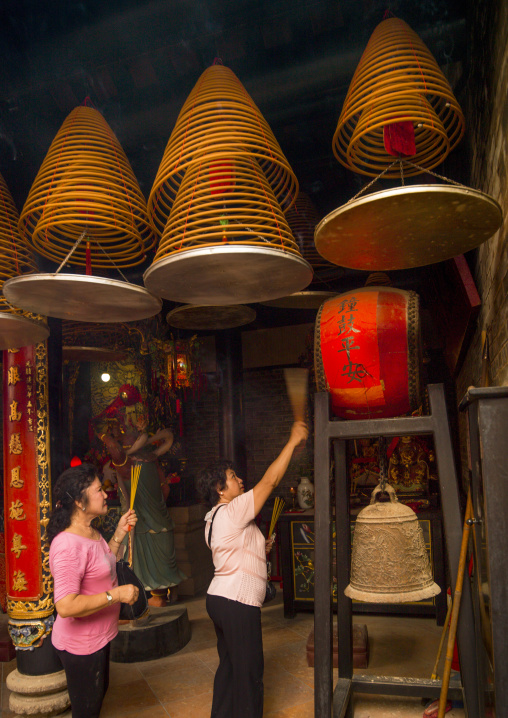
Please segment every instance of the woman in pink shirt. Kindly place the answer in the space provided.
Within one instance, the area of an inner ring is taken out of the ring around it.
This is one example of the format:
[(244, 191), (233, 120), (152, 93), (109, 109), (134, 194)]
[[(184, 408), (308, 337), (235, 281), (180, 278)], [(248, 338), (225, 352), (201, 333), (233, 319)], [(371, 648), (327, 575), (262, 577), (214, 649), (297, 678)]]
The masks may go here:
[(212, 551), (215, 573), (208, 590), (206, 604), (208, 613), (214, 623), (220, 662), (215, 677), (211, 718), (261, 718), (263, 714), (263, 674), (264, 666), (260, 609), (265, 596), (267, 576), (266, 567), (265, 540), (254, 520), (272, 492), (282, 479), (296, 447), (307, 438), (308, 432), (304, 422), (294, 422), (290, 437), (280, 454), (253, 489), (244, 493), (243, 481), (236, 475), (229, 461), (222, 461), (203, 472), (199, 477), (198, 488), (204, 500), (213, 507), (206, 516), (205, 539)]
[(106, 494), (103, 490), (95, 468), (87, 463), (63, 471), (52, 492), (56, 501), (47, 529), (50, 545), (50, 567), (54, 580), (54, 602), (58, 614), (52, 632), (52, 642), (65, 668), (73, 718), (98, 718), (109, 681), (109, 643), (118, 633), (118, 620), (121, 602), (133, 604), (137, 598), (138, 588), (132, 585), (118, 586), (116, 574), (116, 555), (129, 526), (135, 526), (137, 519), (134, 511), (129, 510), (120, 518), (114, 535), (108, 545), (91, 523), (93, 519), (107, 513)]

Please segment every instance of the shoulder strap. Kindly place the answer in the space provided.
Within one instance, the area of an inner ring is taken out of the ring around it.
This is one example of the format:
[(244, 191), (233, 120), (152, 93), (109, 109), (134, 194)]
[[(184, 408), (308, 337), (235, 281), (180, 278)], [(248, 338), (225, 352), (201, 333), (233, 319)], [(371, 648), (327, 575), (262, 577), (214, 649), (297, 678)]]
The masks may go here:
[(207, 544), (210, 549), (211, 549), (211, 535), (212, 531), (213, 523), (220, 507), (227, 505), (228, 504), (220, 504), (217, 508), (211, 520), (210, 528), (209, 528)]

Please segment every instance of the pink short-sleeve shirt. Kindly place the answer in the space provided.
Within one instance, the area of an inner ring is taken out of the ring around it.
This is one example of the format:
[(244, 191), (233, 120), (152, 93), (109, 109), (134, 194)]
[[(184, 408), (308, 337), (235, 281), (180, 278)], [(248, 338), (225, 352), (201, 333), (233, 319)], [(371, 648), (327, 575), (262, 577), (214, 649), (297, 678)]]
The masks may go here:
[[(54, 600), (55, 604), (69, 594), (94, 595), (109, 590), (118, 585), (116, 574), (116, 558), (103, 538), (98, 541), (64, 531), (55, 536), (50, 548), (50, 569), (54, 579)], [(58, 615), (55, 621), (52, 633), (52, 642), (55, 648), (79, 655), (88, 655), (102, 648), (115, 637), (118, 631), (118, 623), (120, 604), (113, 604), (85, 617), (62, 617)]]
[(265, 548), (265, 540), (261, 532), (254, 522), (255, 514), (253, 490), (250, 490), (227, 504), (214, 507), (206, 516), (205, 539), (208, 544), (208, 536), (211, 520), (215, 512), (218, 512), (212, 528), (211, 547), (215, 570), (214, 577), (208, 589), (208, 594), (221, 596), (252, 606), (261, 606), (265, 597), (267, 576)]

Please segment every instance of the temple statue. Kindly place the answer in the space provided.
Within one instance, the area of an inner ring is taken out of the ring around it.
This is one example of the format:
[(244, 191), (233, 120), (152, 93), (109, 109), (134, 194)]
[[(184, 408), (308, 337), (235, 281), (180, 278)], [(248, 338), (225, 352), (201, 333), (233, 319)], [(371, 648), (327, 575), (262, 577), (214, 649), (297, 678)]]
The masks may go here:
[(134, 466), (140, 466), (139, 479), (134, 497), (134, 508), (138, 517), (137, 525), (131, 536), (131, 546), (132, 568), (147, 590), (151, 591), (156, 605), (163, 603), (168, 590), (171, 589), (171, 601), (176, 597), (176, 586), (187, 577), (178, 569), (176, 562), (173, 531), (174, 525), (166, 506), (163, 488), (168, 488), (158, 458), (170, 450), (173, 443), (173, 433), (168, 429), (161, 429), (150, 437), (146, 430), (148, 421), (143, 415), (134, 423), (126, 418), (121, 406), (116, 406), (114, 415), (110, 412), (94, 421), (95, 431), (110, 458), (110, 469), (105, 471), (110, 481), (114, 470), (120, 491), (121, 500), (126, 508), (130, 505), (131, 471)]

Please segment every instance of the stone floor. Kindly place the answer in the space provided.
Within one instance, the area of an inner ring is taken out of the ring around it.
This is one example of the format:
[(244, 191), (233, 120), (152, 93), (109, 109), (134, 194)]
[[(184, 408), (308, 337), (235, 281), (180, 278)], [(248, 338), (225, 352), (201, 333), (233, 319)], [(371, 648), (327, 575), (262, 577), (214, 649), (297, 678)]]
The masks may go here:
[[(192, 628), (192, 639), (180, 653), (162, 659), (136, 664), (111, 664), (110, 686), (100, 718), (209, 718), (214, 672), (218, 663), (213, 625), (206, 614), (204, 596), (186, 601)], [(310, 718), (314, 716), (313, 693), (313, 669), (306, 666), (306, 641), (313, 624), (313, 614), (299, 613), (294, 620), (284, 619), (281, 596), (279, 591), (276, 601), (262, 609), (265, 662), (265, 703), (264, 718)], [(370, 667), (360, 672), (384, 675), (430, 677), (435, 659), (441, 630), (432, 619), (373, 616), (356, 616), (354, 621), (368, 624), (370, 644)], [(354, 718), (421, 718), (424, 710), (420, 699), (404, 699), (375, 696), (355, 697)], [(1, 716), (10, 718), (14, 715), (8, 710), (8, 692), (5, 686), (6, 675), (16, 666), (13, 662), (2, 664)], [(454, 707), (446, 718), (464, 718), (464, 710)]]

